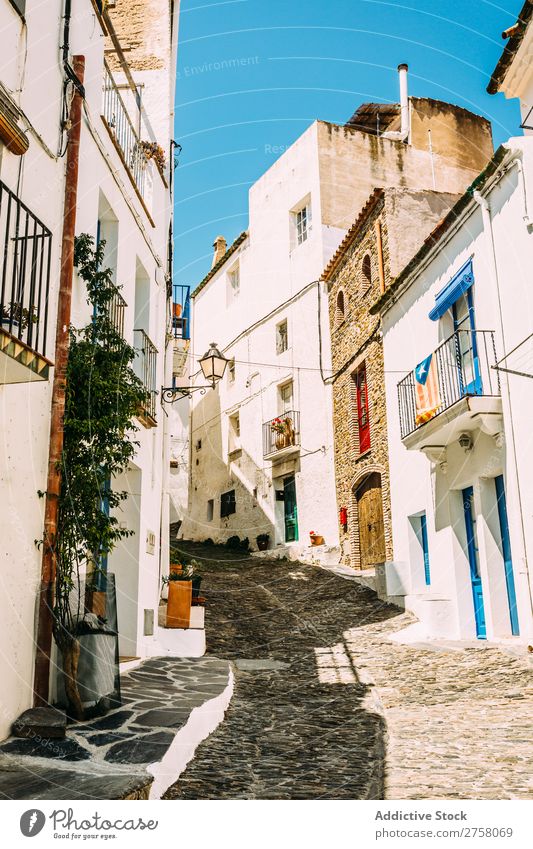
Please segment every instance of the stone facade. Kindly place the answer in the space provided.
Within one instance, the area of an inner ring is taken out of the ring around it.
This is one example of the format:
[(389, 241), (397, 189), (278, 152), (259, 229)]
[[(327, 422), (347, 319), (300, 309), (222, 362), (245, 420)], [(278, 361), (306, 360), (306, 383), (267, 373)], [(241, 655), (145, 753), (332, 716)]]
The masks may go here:
[[(338, 507), (347, 509), (347, 524), (340, 524), (340, 538), (344, 561), (357, 568), (362, 566), (360, 543), (357, 489), (369, 475), (376, 474), (380, 477), (383, 514), (384, 551), (386, 560), (392, 559), (392, 545), (384, 367), (380, 320), (369, 313), (369, 306), (391, 282), (425, 237), (453, 204), (455, 195), (423, 191), (414, 192), (403, 189), (376, 189), (330, 263), (324, 275), (329, 287), (330, 324), (332, 343), (333, 402), (336, 490)], [(363, 364), (365, 368), (370, 432), (370, 448), (360, 449), (356, 377)]]

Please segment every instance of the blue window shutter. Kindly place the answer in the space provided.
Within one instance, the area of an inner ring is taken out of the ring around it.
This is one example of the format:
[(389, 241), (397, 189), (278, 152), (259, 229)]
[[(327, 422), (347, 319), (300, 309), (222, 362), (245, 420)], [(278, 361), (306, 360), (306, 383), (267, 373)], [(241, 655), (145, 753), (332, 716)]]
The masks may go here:
[(435, 305), (429, 313), (429, 319), (435, 321), (444, 315), (462, 295), (470, 289), (474, 282), (472, 259), (468, 261), (451, 280), (436, 296)]

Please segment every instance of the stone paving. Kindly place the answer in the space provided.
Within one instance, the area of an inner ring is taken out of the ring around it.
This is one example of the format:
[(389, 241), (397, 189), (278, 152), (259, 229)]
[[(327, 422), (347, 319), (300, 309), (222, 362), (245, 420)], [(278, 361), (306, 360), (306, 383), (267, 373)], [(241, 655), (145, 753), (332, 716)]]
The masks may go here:
[(166, 657), (147, 660), (139, 667), (121, 676), (122, 706), (100, 718), (70, 725), (65, 739), (52, 740), (11, 738), (0, 745), (0, 799), (83, 799), (146, 798), (153, 780), (146, 767), (163, 759), (179, 730), (185, 726), (193, 709), (220, 695), (229, 683), (229, 662), (215, 658), (181, 659)]
[(526, 654), (520, 658), (484, 644), (464, 650), (456, 646), (400, 645), (389, 638), (414, 620), (409, 615), (379, 601), (371, 590), (318, 567), (283, 561), (265, 561), (211, 547), (188, 544), (183, 547), (201, 562), (209, 592), (207, 632), (208, 651), (232, 660), (236, 687), (224, 721), (198, 748), (194, 759), (163, 798), (184, 799), (269, 799), (532, 798), (531, 765), (527, 760), (532, 740), (533, 695)]

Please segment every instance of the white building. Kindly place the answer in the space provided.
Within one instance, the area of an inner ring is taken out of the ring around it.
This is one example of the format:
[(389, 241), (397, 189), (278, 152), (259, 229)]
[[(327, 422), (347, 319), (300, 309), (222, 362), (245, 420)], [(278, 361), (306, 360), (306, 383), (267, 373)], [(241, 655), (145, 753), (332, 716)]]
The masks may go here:
[(533, 28), (530, 23), (533, 18), (533, 3), (529, 0), (525, 0), (516, 24), (502, 33), (502, 39), (509, 39), (500, 59), (493, 72), (487, 90), (491, 94), (503, 92), (506, 98), (519, 98), (522, 121), (521, 127), (526, 135), (533, 135)]
[(493, 153), (489, 123), (452, 105), (421, 98), (407, 98), (406, 66), (400, 66), (402, 104), (363, 104), (345, 126), (315, 121), (249, 190), (249, 228), (228, 248), (223, 237), (216, 238), (213, 268), (192, 293), (193, 306), (191, 360), (194, 365), (214, 341), (231, 362), (217, 391), (193, 395), (190, 424), (190, 477), (189, 510), (182, 528), (183, 537), (221, 542), (234, 535), (248, 539), (255, 549), (258, 534), (269, 534), (271, 548), (288, 544), (292, 555), (308, 545), (311, 530), (324, 538), (326, 546), (338, 546), (338, 522), (334, 480), (330, 351), (327, 291), (318, 278), (374, 187), (402, 185), (460, 193)]
[[(68, 45), (64, 25), (69, 7), (59, 0), (41, 4), (0, 0), (0, 30), (3, 45), (0, 75), (0, 253), (9, 248), (0, 267), (7, 281), (0, 294), (3, 312), (0, 333), (1, 529), (0, 662), (3, 685), (0, 738), (7, 736), (13, 719), (32, 704), (35, 651), (35, 627), (42, 555), (33, 542), (43, 537), (43, 501), (36, 493), (46, 490), (51, 398), (65, 181), (64, 134), (61, 130), (65, 73), (59, 48), (66, 45), (69, 61), (74, 54), (85, 56), (85, 94), (81, 135), (76, 232), (106, 240), (106, 263), (112, 267), (117, 285), (116, 314), (125, 337), (138, 351), (136, 367), (150, 395), (139, 421), (139, 449), (126, 475), (111, 484), (130, 493), (119, 520), (136, 532), (109, 556), (108, 569), (116, 574), (121, 654), (144, 656), (154, 649), (161, 570), (168, 562), (168, 435), (160, 403), (160, 387), (170, 381), (171, 348), (167, 357), (167, 330), (170, 326), (169, 297), (169, 232), (171, 217), (171, 154), (178, 4), (157, 0), (147, 9), (142, 0), (118, 0), (108, 8), (97, 0), (83, 0), (72, 5)], [(91, 320), (82, 280), (73, 276), (72, 323), (79, 328)], [(20, 329), (10, 305), (14, 301), (37, 313), (38, 320)], [(162, 168), (144, 154), (142, 142), (157, 142), (167, 154)], [(10, 244), (20, 244), (24, 254), (10, 251)], [(20, 227), (15, 234), (16, 215), (20, 215)]]
[[(372, 309), (382, 314), (389, 443), (394, 563), (389, 565), (389, 576), (395, 578), (395, 595), (405, 595), (405, 603), (421, 620), (416, 629), (425, 636), (532, 640), (531, 559), (533, 555), (533, 496), (529, 476), (532, 449), (531, 418), (533, 407), (533, 378), (533, 348), (530, 343), (533, 309), (530, 278), (533, 265), (533, 238), (529, 207), (533, 184), (533, 139), (515, 137), (499, 149), (490, 163)], [(398, 381), (402, 369), (409, 373)]]

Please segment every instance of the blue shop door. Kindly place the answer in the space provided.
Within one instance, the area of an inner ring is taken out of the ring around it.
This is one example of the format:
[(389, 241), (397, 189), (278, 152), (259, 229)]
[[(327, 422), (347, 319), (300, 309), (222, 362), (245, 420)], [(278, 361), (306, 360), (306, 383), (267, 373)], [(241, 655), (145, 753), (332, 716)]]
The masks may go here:
[(456, 333), (457, 361), (459, 372), (459, 379), (462, 395), (482, 395), (482, 384), (476, 335), (472, 287), (455, 302), (452, 308), (454, 324), (454, 329)]
[(483, 592), (479, 566), (475, 514), (473, 502), (473, 487), (468, 487), (462, 491), (467, 543), (467, 548), (470, 570), (476, 628), (476, 636), (480, 639), (486, 639), (486, 624), (483, 597)]
[(285, 533), (285, 542), (298, 541), (298, 523), (295, 478), (292, 476), (284, 479), (283, 483), (284, 493), (284, 511)]
[(509, 609), (512, 634), (516, 636), (520, 634), (516, 600), (516, 596), (511, 551), (509, 529), (503, 476), (501, 475), (495, 478), (495, 483), (500, 527), (502, 543), (502, 550)]

